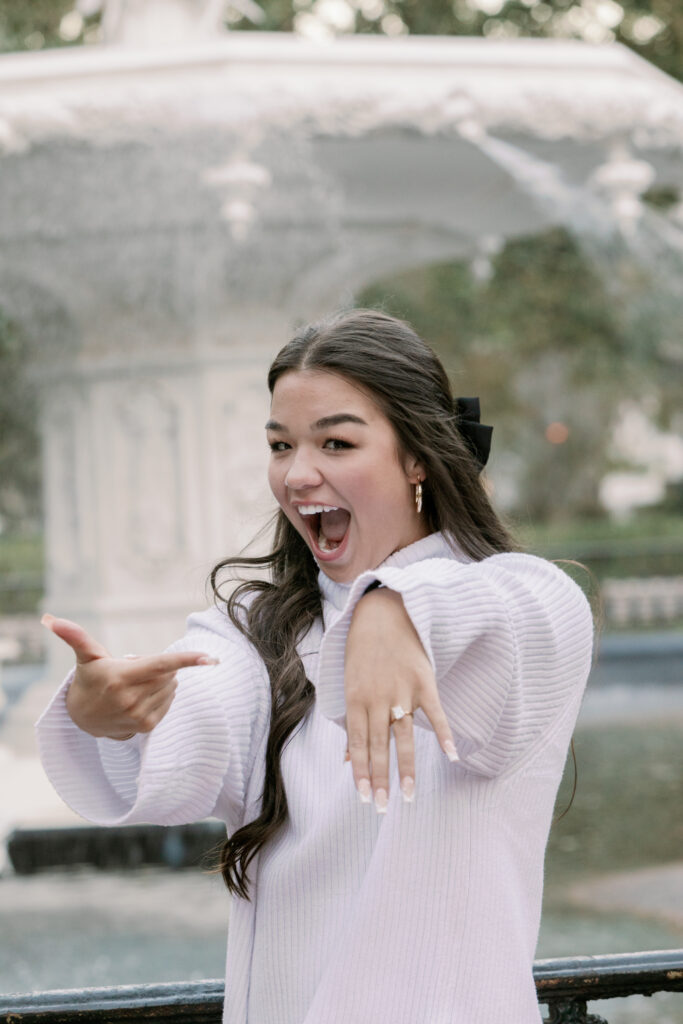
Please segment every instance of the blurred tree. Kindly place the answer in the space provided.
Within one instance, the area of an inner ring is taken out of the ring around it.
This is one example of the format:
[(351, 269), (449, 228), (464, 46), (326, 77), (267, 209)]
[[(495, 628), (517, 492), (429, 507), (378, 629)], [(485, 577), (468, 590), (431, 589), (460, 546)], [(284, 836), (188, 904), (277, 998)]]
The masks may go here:
[[(74, 10), (74, 0), (30, 0), (30, 4), (24, 0), (0, 0), (0, 52), (20, 50), (33, 50), (66, 45), (70, 43), (83, 41), (83, 35), (81, 31), (72, 39), (68, 39), (60, 34), (60, 27), (64, 18)], [(85, 24), (79, 15), (75, 21)]]
[[(331, 32), (350, 31), (365, 33), (485, 36), (502, 38), (529, 37), (574, 38), (596, 43), (618, 40), (674, 77), (683, 79), (683, 4), (678, 0), (532, 0), (452, 0), (451, 4), (438, 0), (291, 0), (291, 5), (285, 0), (261, 0), (270, 30), (289, 28), (292, 23), (305, 32), (323, 28)], [(232, 25), (237, 28), (253, 28), (246, 19), (235, 17)]]
[[(485, 416), (496, 422), (495, 476), (501, 487), (500, 499), (508, 506), (536, 521), (600, 515), (599, 488), (603, 476), (612, 467), (609, 440), (623, 401), (652, 393), (680, 393), (681, 368), (668, 363), (659, 348), (663, 333), (655, 327), (643, 333), (639, 319), (625, 302), (615, 302), (600, 274), (565, 230), (557, 229), (535, 237), (509, 241), (491, 263), (490, 278), (478, 281), (467, 263), (450, 263), (411, 271), (384, 282), (376, 282), (358, 297), (359, 304), (377, 306), (409, 320), (438, 349), (455, 378), (470, 392), (486, 394)], [(621, 269), (620, 291), (647, 291), (650, 281), (628, 262)], [(664, 420), (675, 411), (672, 403)]]
[(16, 326), (4, 316), (0, 309), (0, 379), (2, 383), (2, 400), (0, 404), (0, 532), (29, 532), (36, 529), (40, 521), (41, 505), (40, 447), (37, 424), (37, 405), (35, 392), (26, 371), (26, 359), (27, 349)]

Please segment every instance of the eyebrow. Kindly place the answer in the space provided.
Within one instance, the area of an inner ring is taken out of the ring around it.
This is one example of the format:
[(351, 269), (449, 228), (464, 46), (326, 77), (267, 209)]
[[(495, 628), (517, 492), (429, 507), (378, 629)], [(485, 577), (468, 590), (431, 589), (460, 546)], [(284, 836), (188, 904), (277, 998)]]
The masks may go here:
[[(312, 424), (310, 429), (318, 430), (327, 428), (349, 422), (364, 426), (368, 426), (367, 422), (360, 417), (350, 413), (340, 413), (323, 417)], [(270, 420), (265, 424), (265, 429), (274, 431), (287, 432), (287, 427), (274, 420)]]

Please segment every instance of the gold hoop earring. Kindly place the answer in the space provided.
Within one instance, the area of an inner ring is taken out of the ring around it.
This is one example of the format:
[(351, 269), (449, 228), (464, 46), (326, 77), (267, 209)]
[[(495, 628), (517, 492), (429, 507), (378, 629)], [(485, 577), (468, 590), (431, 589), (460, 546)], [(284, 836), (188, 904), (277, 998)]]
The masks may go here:
[(421, 481), (418, 481), (415, 486), (415, 501), (417, 513), (420, 514), (422, 509), (422, 485)]

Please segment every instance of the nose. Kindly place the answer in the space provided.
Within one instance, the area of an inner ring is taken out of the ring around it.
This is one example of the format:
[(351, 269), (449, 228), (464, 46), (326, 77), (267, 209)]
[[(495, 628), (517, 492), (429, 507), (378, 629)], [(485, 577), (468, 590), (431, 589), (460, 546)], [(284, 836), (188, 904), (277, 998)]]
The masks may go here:
[(302, 448), (298, 448), (293, 452), (285, 479), (285, 485), (291, 490), (300, 490), (319, 486), (323, 480), (322, 475), (316, 465), (312, 454)]

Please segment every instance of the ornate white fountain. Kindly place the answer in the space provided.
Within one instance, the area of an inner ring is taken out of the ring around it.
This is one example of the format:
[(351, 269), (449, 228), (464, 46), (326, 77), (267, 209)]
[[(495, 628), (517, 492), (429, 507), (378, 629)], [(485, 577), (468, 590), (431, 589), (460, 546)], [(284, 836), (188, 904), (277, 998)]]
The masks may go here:
[[(389, 273), (448, 258), (469, 258), (481, 269), (503, 239), (563, 222), (596, 240), (631, 231), (642, 213), (641, 194), (647, 187), (680, 185), (683, 136), (683, 89), (624, 48), (555, 41), (350, 36), (323, 43), (285, 34), (219, 33), (214, 4), (165, 3), (164, 31), (144, 32), (156, 4), (121, 0), (109, 10), (107, 45), (0, 57), (0, 305), (21, 327), (43, 389), (48, 561), (46, 608), (82, 621), (115, 652), (155, 650), (179, 632), (186, 612), (203, 600), (202, 583), (212, 560), (241, 548), (271, 508), (264, 484), (265, 367), (294, 324), (350, 301), (362, 286)], [(56, 654), (51, 679), (62, 671)]]

